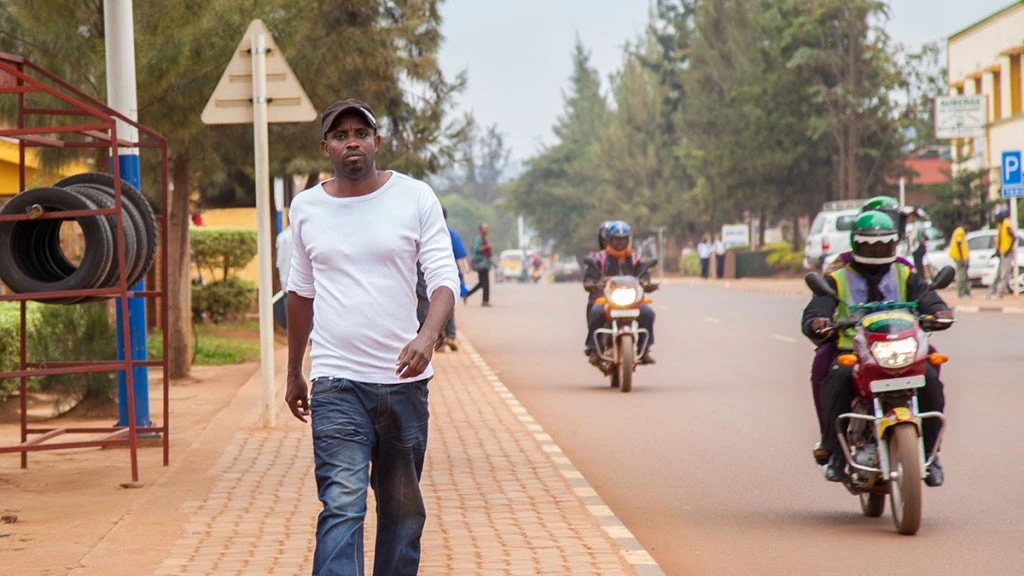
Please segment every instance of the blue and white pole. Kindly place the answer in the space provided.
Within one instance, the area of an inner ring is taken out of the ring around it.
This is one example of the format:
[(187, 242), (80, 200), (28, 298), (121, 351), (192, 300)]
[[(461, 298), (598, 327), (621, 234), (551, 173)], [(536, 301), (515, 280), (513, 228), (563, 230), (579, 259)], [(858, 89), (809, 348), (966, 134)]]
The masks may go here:
[[(104, 0), (104, 14), (106, 34), (106, 60), (108, 105), (133, 121), (138, 119), (134, 39), (133, 6), (132, 0)], [(128, 309), (132, 360), (147, 360), (146, 333), (146, 303), (144, 297), (129, 298)], [(149, 411), (148, 374), (145, 365), (132, 368), (135, 425), (140, 427), (151, 426)], [(127, 182), (141, 190), (138, 148), (124, 148), (118, 147), (119, 174), (122, 182)], [(118, 373), (118, 394), (119, 416), (117, 425), (127, 427), (129, 422), (126, 376), (123, 371)], [(116, 304), (117, 355), (119, 360), (124, 360), (124, 340), (121, 305), (119, 298)], [(118, 119), (117, 132), (119, 138), (131, 141), (138, 140), (138, 130)], [(144, 280), (134, 285), (129, 290), (144, 290)]]

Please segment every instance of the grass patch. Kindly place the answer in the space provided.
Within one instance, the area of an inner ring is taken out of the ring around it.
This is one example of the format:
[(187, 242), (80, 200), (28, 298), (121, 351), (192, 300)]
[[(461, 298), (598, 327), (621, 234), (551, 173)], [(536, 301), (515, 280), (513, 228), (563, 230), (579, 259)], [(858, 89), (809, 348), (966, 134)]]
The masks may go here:
[[(193, 336), (193, 365), (224, 365), (258, 361), (260, 356), (258, 321), (240, 321), (215, 324), (196, 324)], [(155, 331), (148, 336), (147, 347), (149, 358), (157, 360), (162, 358), (162, 333)]]

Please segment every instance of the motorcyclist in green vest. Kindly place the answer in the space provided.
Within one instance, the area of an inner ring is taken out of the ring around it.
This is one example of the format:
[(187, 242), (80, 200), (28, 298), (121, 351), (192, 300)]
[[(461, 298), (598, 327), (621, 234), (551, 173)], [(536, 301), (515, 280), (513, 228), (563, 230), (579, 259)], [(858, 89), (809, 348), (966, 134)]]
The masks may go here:
[[(849, 410), (855, 394), (852, 384), (852, 367), (838, 365), (835, 356), (852, 348), (853, 330), (837, 335), (831, 331), (834, 321), (849, 316), (849, 305), (873, 302), (917, 300), (919, 312), (942, 318), (953, 318), (953, 313), (937, 293), (928, 289), (928, 285), (911, 267), (897, 261), (896, 252), (900, 236), (893, 218), (882, 211), (867, 211), (858, 216), (851, 232), (852, 261), (825, 277), (840, 297), (839, 301), (829, 296), (814, 296), (804, 310), (802, 320), (803, 333), (816, 344), (837, 338), (837, 348), (828, 375), (821, 385), (821, 400), (824, 412), (821, 446), (829, 455), (824, 477), (832, 482), (846, 479), (846, 458), (839, 444), (836, 427), (836, 418)], [(944, 407), (943, 387), (933, 366), (928, 365), (925, 387), (919, 390), (919, 406), (922, 411), (942, 411)], [(938, 435), (940, 425), (936, 419), (926, 419), (922, 425), (925, 451), (930, 454)], [(944, 481), (941, 465), (937, 457), (925, 480), (929, 486), (940, 486)]]

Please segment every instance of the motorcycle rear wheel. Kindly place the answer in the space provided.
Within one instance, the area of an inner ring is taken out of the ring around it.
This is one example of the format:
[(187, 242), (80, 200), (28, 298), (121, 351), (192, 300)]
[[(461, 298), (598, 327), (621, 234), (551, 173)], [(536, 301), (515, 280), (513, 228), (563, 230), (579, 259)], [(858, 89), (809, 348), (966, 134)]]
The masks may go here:
[(618, 367), (619, 381), (621, 392), (626, 393), (630, 392), (632, 387), (632, 378), (634, 369), (635, 353), (632, 335), (623, 335), (618, 340), (620, 362)]
[(918, 434), (915, 427), (909, 423), (895, 426), (888, 440), (890, 470), (898, 475), (890, 481), (890, 494), (891, 508), (895, 525), (899, 533), (906, 535), (915, 535), (920, 526), (922, 511), (922, 476), (920, 462)]
[(885, 495), (872, 493), (860, 493), (860, 501), (863, 514), (868, 517), (879, 517), (884, 513), (885, 505)]

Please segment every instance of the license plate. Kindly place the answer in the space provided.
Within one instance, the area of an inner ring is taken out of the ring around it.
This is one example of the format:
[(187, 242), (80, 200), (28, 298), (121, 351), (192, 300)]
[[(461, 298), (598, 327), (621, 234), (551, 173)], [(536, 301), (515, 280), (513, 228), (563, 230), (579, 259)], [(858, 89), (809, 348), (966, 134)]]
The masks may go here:
[(611, 310), (610, 315), (613, 318), (635, 318), (639, 317), (639, 310), (631, 309), (633, 310)]
[(881, 393), (899, 390), (920, 388), (925, 386), (925, 378), (922, 374), (914, 376), (875, 380), (871, 382), (870, 386), (872, 393)]

